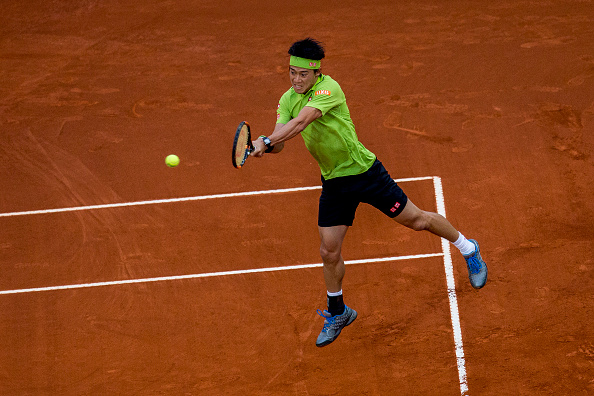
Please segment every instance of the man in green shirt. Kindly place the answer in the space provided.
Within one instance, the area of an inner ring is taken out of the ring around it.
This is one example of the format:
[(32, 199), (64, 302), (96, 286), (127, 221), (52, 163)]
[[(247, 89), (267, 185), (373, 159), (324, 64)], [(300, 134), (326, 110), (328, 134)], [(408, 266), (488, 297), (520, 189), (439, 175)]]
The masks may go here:
[(315, 344), (320, 347), (333, 343), (344, 327), (356, 320), (357, 312), (344, 304), (342, 289), (345, 266), (340, 250), (347, 231), (353, 223), (356, 209), (361, 202), (370, 204), (402, 225), (418, 231), (425, 230), (448, 240), (458, 248), (466, 260), (471, 285), (478, 289), (483, 287), (487, 280), (487, 267), (480, 254), (478, 242), (467, 239), (453, 227), (447, 219), (436, 213), (424, 211), (415, 206), (388, 173), (377, 157), (359, 142), (346, 102), (345, 96), (339, 84), (329, 76), (321, 73), (321, 61), (325, 56), (324, 49), (318, 41), (309, 38), (293, 43), (288, 52), (290, 56), (289, 75), (292, 87), (281, 96), (277, 112), (277, 122), (273, 133), (268, 136), (262, 136), (253, 142), (255, 148), (251, 155), (260, 158), (266, 153), (278, 153), (283, 149), (285, 141), (301, 134), (307, 148), (318, 163), (321, 171), (323, 185), (319, 203), (318, 224), (321, 243), (320, 249), (327, 292), (327, 310), (317, 312), (325, 319), (323, 328)]

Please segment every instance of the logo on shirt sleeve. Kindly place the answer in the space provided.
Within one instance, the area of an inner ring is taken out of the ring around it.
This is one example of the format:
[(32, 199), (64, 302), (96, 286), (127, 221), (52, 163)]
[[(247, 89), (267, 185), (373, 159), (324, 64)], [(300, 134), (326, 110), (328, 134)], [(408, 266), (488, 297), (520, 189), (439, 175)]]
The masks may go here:
[(331, 96), (331, 91), (327, 90), (319, 90), (314, 93), (314, 96), (323, 95)]

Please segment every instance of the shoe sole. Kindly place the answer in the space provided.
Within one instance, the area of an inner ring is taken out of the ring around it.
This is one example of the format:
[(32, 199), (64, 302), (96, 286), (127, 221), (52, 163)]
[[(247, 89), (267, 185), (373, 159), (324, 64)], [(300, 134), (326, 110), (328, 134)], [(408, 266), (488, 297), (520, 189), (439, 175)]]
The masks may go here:
[[(320, 344), (315, 343), (317, 347), (323, 347), (330, 344), (335, 340), (337, 339), (340, 334), (342, 330), (342, 329), (340, 330), (332, 340), (329, 340), (324, 342)], [(343, 328), (350, 325), (357, 317), (357, 313), (354, 309), (353, 312), (353, 313), (349, 319), (349, 320)]]

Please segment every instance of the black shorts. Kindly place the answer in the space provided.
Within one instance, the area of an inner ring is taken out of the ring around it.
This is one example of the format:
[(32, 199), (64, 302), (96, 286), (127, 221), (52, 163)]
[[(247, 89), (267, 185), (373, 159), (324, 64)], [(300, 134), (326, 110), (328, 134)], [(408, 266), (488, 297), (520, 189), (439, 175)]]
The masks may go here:
[(381, 162), (377, 158), (370, 169), (359, 175), (339, 177), (327, 180), (322, 179), (323, 185), (319, 203), (318, 224), (321, 228), (340, 225), (352, 226), (358, 205), (362, 202), (373, 206), (391, 218), (396, 217), (404, 208), (408, 200), (404, 192), (390, 176)]

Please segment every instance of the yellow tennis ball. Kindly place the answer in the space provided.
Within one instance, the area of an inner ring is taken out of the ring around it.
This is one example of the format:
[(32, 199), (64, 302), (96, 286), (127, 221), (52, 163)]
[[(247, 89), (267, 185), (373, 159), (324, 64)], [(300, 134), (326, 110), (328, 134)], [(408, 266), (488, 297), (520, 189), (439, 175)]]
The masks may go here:
[(171, 154), (172, 155), (168, 155), (165, 160), (166, 165), (170, 167), (176, 167), (178, 164), (179, 166), (180, 161), (179, 157), (177, 155)]

